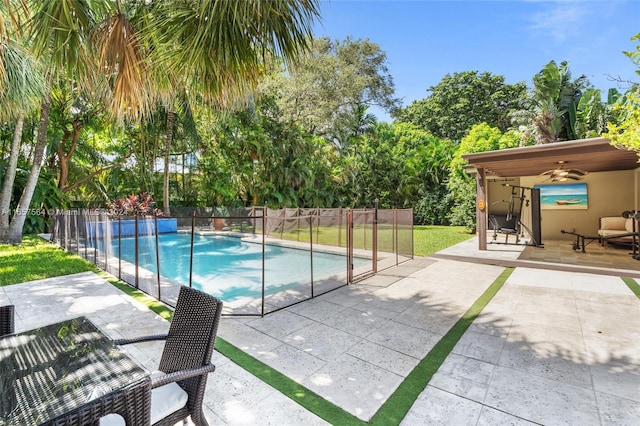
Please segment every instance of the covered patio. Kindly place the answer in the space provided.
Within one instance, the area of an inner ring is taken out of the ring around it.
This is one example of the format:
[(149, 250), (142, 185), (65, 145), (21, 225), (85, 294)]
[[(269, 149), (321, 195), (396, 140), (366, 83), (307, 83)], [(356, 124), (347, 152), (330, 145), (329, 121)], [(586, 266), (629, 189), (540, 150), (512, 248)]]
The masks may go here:
[[(638, 153), (613, 146), (608, 138), (593, 138), (548, 144), (468, 154), (462, 156), (469, 164), (468, 171), (475, 175), (477, 191), (476, 215), (479, 250), (487, 250), (487, 244), (494, 243), (492, 232), (488, 232), (490, 215), (505, 215), (510, 204), (507, 200), (513, 201), (514, 188), (528, 188), (578, 182), (586, 185), (588, 201), (584, 206), (543, 206), (539, 213), (539, 218), (524, 209), (518, 213), (525, 229), (540, 225), (541, 241), (538, 247), (556, 245), (560, 242), (567, 242), (567, 251), (571, 251), (570, 243), (576, 236), (561, 232), (572, 230), (582, 235), (597, 236), (599, 217), (621, 216), (622, 212), (638, 210), (640, 202), (640, 178), (638, 172)], [(584, 175), (579, 174), (568, 180), (562, 175), (552, 180), (549, 171), (564, 169), (584, 170)], [(530, 207), (531, 197), (523, 196), (523, 209)], [(596, 249), (597, 241), (588, 248)], [(501, 236), (502, 241), (508, 240)]]

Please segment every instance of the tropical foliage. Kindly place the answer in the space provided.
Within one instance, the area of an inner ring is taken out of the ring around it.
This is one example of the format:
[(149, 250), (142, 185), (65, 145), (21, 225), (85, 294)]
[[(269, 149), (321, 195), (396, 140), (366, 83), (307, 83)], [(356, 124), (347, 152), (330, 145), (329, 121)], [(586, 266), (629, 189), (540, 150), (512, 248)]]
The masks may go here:
[[(616, 119), (609, 122), (608, 131), (605, 135), (610, 138), (613, 144), (640, 152), (640, 84), (636, 84), (628, 91), (627, 96), (623, 97), (617, 105), (614, 111)], [(640, 75), (640, 44), (638, 44), (635, 51), (624, 52), (639, 68), (636, 72)], [(640, 32), (631, 39), (640, 42)]]
[(452, 205), (449, 215), (449, 219), (453, 225), (465, 226), (468, 230), (475, 230), (476, 222), (476, 182), (475, 178), (465, 171), (466, 160), (462, 159), (463, 154), (482, 152), (517, 147), (520, 143), (520, 138), (514, 131), (508, 131), (503, 134), (498, 128), (492, 127), (485, 123), (474, 126), (462, 140), (450, 165), (450, 172), (448, 185), (450, 201)]
[(518, 83), (511, 85), (506, 84), (504, 76), (494, 75), (487, 72), (467, 71), (451, 75), (447, 74), (440, 83), (429, 88), (430, 95), (425, 99), (414, 102), (407, 107), (396, 112), (397, 120), (411, 122), (438, 137), (458, 142), (465, 136), (474, 125), (484, 122), (503, 131), (508, 130), (511, 126), (509, 114), (522, 108), (525, 102), (526, 88), (525, 83)]
[[(151, 196), (166, 215), (179, 206), (372, 207), (377, 199), (380, 207), (414, 208), (415, 223), (475, 226), (475, 182), (464, 170), (463, 153), (596, 136), (607, 130), (614, 143), (640, 149), (637, 85), (624, 93), (612, 89), (605, 97), (582, 76), (572, 79), (568, 63), (551, 61), (527, 83), (506, 84), (503, 76), (475, 70), (445, 75), (440, 83), (428, 88), (428, 96), (401, 109), (385, 52), (373, 40), (347, 38), (343, 40), (312, 39), (312, 21), (320, 15), (317, 0), (249, 1), (201, 0), (167, 1), (125, 0), (74, 1), (0, 0), (0, 229), (1, 241), (18, 241), (23, 233), (45, 230), (48, 209), (132, 204), (150, 212)], [(372, 110), (383, 109), (396, 119), (390, 123), (378, 122)], [(633, 62), (640, 63), (640, 51), (626, 53)]]

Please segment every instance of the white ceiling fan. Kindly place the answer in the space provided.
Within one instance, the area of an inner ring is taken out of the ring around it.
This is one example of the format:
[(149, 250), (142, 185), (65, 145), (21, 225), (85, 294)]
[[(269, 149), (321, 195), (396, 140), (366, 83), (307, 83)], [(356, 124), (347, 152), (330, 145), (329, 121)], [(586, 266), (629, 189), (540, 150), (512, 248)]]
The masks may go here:
[(572, 168), (566, 168), (565, 165), (569, 162), (563, 161), (557, 161), (558, 166), (554, 169), (548, 170), (540, 174), (539, 176), (544, 176), (548, 177), (543, 181), (560, 182), (571, 180), (582, 180), (588, 172), (580, 169)]

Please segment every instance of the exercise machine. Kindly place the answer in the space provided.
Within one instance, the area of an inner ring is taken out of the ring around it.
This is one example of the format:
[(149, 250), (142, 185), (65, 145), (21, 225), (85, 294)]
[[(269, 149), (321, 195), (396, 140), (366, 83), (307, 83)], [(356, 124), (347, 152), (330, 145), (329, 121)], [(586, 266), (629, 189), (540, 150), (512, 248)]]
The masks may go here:
[[(525, 231), (528, 236), (528, 242), (524, 245), (529, 245), (543, 248), (541, 230), (540, 195), (540, 189), (504, 183), (502, 186), (511, 188), (508, 210), (506, 216), (490, 215), (489, 219), (490, 224), (494, 232), (492, 244), (505, 244), (520, 245), (520, 240), (525, 237)], [(523, 213), (529, 214), (530, 224), (530, 228), (523, 220)], [(498, 233), (505, 234), (505, 242), (497, 242)], [(509, 235), (515, 235), (515, 242), (509, 242)]]
[(579, 249), (582, 253), (586, 253), (585, 247), (595, 241), (602, 243), (608, 240), (615, 240), (624, 237), (632, 236), (632, 251), (630, 254), (635, 260), (640, 260), (640, 253), (638, 250), (639, 235), (638, 230), (639, 230), (638, 223), (640, 220), (640, 212), (632, 211), (624, 211), (621, 216), (629, 220), (629, 218), (633, 219), (632, 224), (632, 232), (619, 234), (608, 236), (591, 236), (578, 233), (573, 228), (568, 231), (561, 230), (562, 234), (574, 235), (576, 238), (572, 245), (573, 250), (578, 251)]

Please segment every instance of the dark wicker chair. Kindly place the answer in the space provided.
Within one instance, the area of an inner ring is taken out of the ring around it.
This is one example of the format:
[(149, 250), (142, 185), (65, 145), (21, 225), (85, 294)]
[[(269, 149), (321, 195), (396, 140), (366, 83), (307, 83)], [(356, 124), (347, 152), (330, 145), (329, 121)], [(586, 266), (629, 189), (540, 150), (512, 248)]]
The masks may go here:
[(208, 374), (216, 369), (211, 362), (215, 339), (222, 309), (222, 302), (209, 294), (183, 286), (180, 291), (170, 328), (167, 335), (158, 335), (129, 339), (115, 340), (120, 345), (155, 340), (165, 340), (165, 344), (159, 365), (160, 375), (153, 374), (151, 379), (152, 393), (160, 390), (162, 386), (175, 382), (186, 392), (188, 398), (185, 406), (159, 420), (154, 418), (153, 395), (152, 399), (152, 420), (154, 426), (172, 425), (190, 416), (193, 423), (198, 426), (208, 424), (202, 412), (203, 397)]
[(0, 306), (0, 337), (6, 335), (14, 333), (14, 321), (15, 309), (14, 305), (8, 305), (4, 306)]

